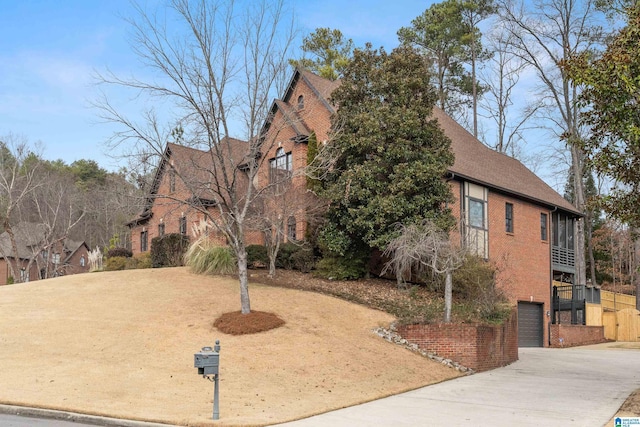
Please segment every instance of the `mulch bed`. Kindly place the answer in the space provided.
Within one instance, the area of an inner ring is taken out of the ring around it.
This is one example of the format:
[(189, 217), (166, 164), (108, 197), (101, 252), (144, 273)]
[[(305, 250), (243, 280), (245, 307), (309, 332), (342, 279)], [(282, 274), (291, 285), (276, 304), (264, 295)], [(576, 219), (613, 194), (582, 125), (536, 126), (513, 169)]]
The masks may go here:
[(441, 299), (440, 295), (430, 291), (424, 286), (414, 286), (407, 289), (399, 289), (395, 281), (377, 278), (364, 279), (345, 281), (322, 279), (309, 274), (291, 270), (277, 270), (275, 277), (270, 279), (267, 270), (259, 269), (249, 270), (250, 281), (272, 286), (289, 288), (316, 292), (337, 297), (387, 312), (395, 316), (400, 317), (411, 312), (420, 311), (420, 307), (429, 305), (435, 300)]

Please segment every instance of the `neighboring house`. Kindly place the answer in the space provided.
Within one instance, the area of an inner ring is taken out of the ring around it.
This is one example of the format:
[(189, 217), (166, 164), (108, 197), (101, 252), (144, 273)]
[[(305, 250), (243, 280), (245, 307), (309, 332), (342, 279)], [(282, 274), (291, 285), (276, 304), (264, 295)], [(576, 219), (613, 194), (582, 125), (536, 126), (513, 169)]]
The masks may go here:
[[(205, 218), (205, 211), (211, 218), (219, 218), (219, 207), (216, 202), (216, 196), (211, 187), (215, 185), (212, 176), (212, 171), (221, 169), (214, 167), (214, 156), (208, 152), (175, 144), (168, 143), (155, 174), (141, 214), (127, 224), (131, 231), (131, 250), (135, 254), (151, 251), (151, 239), (171, 233), (177, 233), (192, 237), (193, 227)], [(248, 144), (242, 140), (230, 139), (231, 145), (234, 152), (230, 155), (236, 159), (244, 159)], [(234, 171), (235, 167), (228, 167), (228, 171), (235, 179), (234, 185), (241, 191), (248, 185), (247, 175), (241, 171)], [(218, 239), (222, 245), (226, 243), (221, 234), (214, 231), (211, 235)], [(245, 161), (241, 160), (237, 162), (242, 165)]]
[[(549, 341), (548, 326), (561, 315), (551, 304), (554, 281), (573, 287), (575, 279), (574, 222), (582, 216), (570, 203), (517, 160), (489, 149), (436, 106), (432, 113), (452, 142), (455, 161), (445, 178), (449, 181), (455, 200), (451, 207), (454, 214), (465, 225), (460, 234), (478, 255), (494, 263), (498, 267), (497, 283), (518, 307), (519, 319), (519, 338), (521, 346), (547, 346)], [(293, 173), (306, 165), (307, 144), (310, 133), (315, 132), (319, 145), (329, 140), (330, 116), (335, 110), (328, 100), (331, 93), (339, 84), (303, 70), (296, 70), (282, 99), (274, 101), (269, 118), (262, 129), (268, 150), (262, 153), (265, 163), (256, 183), (258, 188), (284, 176), (290, 176), (296, 187), (304, 185), (304, 176)], [(154, 197), (160, 187), (168, 185), (167, 161), (162, 162), (145, 212), (130, 224), (134, 254), (149, 247), (143, 245), (164, 219), (163, 231), (183, 229), (176, 221), (177, 215), (171, 216), (171, 226), (164, 207)], [(290, 238), (304, 235), (306, 225), (303, 211), (288, 218), (286, 235)], [(170, 144), (167, 149), (168, 161), (178, 168), (178, 150), (189, 150)], [(182, 218), (189, 214), (189, 208), (173, 206), (171, 212), (181, 212)], [(199, 218), (187, 217), (188, 222)]]
[[(14, 282), (27, 282), (49, 277), (81, 273), (89, 271), (88, 258), (89, 249), (85, 242), (80, 242), (64, 239), (55, 242), (49, 247), (43, 243), (46, 235), (43, 224), (21, 222), (12, 228), (17, 243), (17, 254), (13, 252), (10, 236), (6, 231), (0, 234), (0, 285), (5, 285)], [(16, 277), (12, 277), (9, 262), (13, 265)]]

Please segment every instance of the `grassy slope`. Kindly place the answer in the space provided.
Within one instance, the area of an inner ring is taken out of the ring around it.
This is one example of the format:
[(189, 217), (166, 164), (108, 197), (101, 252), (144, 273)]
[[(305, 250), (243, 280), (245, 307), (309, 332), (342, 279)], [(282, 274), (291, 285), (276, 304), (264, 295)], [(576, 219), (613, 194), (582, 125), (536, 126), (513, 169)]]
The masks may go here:
[(0, 402), (52, 408), (127, 418), (194, 425), (207, 424), (211, 416), (212, 384), (198, 376), (193, 365), (193, 353), (221, 339), (221, 420), (214, 425), (249, 425), (272, 424), (370, 400), (454, 377), (456, 372), (384, 341), (370, 332), (373, 327), (390, 323), (392, 316), (320, 294), (255, 285), (251, 286), (252, 308), (276, 313), (287, 322), (283, 327), (265, 333), (235, 337), (222, 334), (212, 328), (212, 323), (220, 314), (239, 309), (238, 287), (234, 280), (193, 275), (183, 268), (85, 274), (0, 288)]

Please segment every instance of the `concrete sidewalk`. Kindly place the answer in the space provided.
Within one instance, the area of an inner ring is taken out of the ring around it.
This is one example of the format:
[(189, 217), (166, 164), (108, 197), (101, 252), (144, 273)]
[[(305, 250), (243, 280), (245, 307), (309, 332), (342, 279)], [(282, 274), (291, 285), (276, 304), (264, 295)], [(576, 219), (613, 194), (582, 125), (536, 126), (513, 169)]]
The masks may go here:
[(507, 367), (456, 379), (395, 396), (281, 425), (289, 427), (342, 426), (506, 426), (603, 426), (609, 421), (631, 393), (640, 387), (640, 349), (616, 349), (609, 346), (590, 346), (568, 349), (521, 348), (519, 361)]

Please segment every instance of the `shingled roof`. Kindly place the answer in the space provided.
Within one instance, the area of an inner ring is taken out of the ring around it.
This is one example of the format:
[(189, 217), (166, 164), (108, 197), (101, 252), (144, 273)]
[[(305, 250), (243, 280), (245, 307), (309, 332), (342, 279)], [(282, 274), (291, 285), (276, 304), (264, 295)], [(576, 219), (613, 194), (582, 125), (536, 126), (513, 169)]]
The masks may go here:
[[(456, 176), (498, 190), (552, 208), (558, 208), (578, 216), (582, 215), (576, 208), (519, 161), (502, 153), (497, 152), (486, 146), (438, 107), (434, 107), (432, 114), (438, 121), (444, 132), (452, 140), (451, 147), (455, 157), (454, 165), (448, 170)], [(296, 70), (301, 75), (297, 78), (304, 78), (318, 94), (324, 97), (327, 101), (332, 91), (339, 86), (341, 82), (328, 80), (307, 71)], [(286, 95), (292, 91), (291, 87)], [(292, 84), (296, 81), (295, 75)]]
[[(194, 196), (206, 198), (208, 183), (212, 181), (212, 173), (220, 169), (213, 166), (216, 158), (211, 152), (173, 143), (167, 143), (164, 154), (155, 172), (151, 187), (142, 210), (139, 215), (126, 225), (131, 226), (144, 222), (152, 216), (152, 208), (155, 200), (158, 195), (159, 186), (163, 175), (170, 167), (170, 163), (174, 164), (178, 171), (184, 178), (189, 177), (189, 184), (193, 186)], [(248, 142), (230, 137), (223, 139), (222, 143), (229, 142), (230, 151), (229, 157), (224, 159), (229, 162), (228, 167), (232, 170), (248, 162)]]
[(473, 182), (554, 208), (555, 207), (576, 215), (582, 215), (571, 204), (519, 161), (507, 155), (495, 151), (486, 146), (439, 108), (434, 106), (432, 114), (438, 121), (445, 133), (451, 139), (451, 147), (455, 157), (454, 165), (448, 171), (457, 176)]
[[(34, 255), (34, 247), (37, 251), (46, 237), (46, 228), (44, 224), (27, 222), (21, 222), (12, 227), (15, 238), (18, 252), (17, 259), (31, 259)], [(14, 258), (16, 254), (14, 255), (9, 234), (6, 231), (0, 234), (0, 258)], [(70, 256), (82, 246), (86, 246), (85, 241), (73, 241), (65, 238), (62, 242), (64, 251), (70, 255), (65, 258), (65, 262)]]

